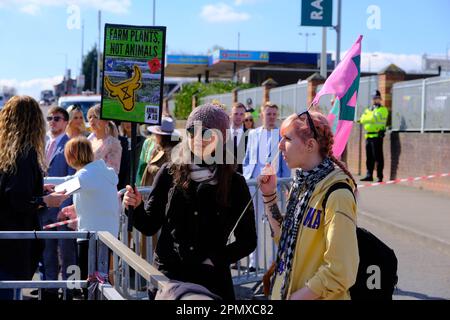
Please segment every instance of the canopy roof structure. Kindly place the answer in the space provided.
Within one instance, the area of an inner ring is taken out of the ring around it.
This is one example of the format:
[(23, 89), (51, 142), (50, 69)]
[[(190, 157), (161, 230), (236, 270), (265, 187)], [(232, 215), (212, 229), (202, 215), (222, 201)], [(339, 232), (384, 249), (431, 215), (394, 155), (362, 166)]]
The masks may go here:
[[(299, 53), (279, 52), (257, 51), (217, 50), (216, 50), (210, 55), (178, 55), (168, 54), (166, 60), (165, 75), (172, 77), (198, 77), (203, 75), (207, 78), (231, 78), (240, 70), (252, 67), (274, 67), (316, 69), (319, 63), (320, 57), (320, 53)], [(327, 54), (327, 61), (328, 68), (333, 69), (333, 62), (331, 58), (331, 54)]]

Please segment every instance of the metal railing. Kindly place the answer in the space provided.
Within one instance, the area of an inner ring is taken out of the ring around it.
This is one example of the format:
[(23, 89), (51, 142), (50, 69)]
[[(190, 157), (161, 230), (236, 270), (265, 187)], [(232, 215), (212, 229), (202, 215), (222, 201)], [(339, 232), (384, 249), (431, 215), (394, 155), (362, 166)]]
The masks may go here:
[[(254, 257), (255, 262), (254, 271), (249, 271), (251, 256), (244, 258), (237, 262), (232, 270), (233, 274), (233, 283), (236, 285), (260, 281), (265, 272), (269, 269), (271, 264), (276, 256), (276, 246), (271, 237), (269, 222), (265, 217), (260, 190), (256, 191), (257, 183), (255, 179), (246, 181), (251, 194), (257, 193), (253, 201), (256, 220), (256, 227), (258, 239)], [(131, 234), (127, 232), (127, 226), (128, 222), (127, 217), (123, 210), (120, 221), (121, 225), (120, 230), (121, 230), (120, 239), (123, 244), (129, 246), (137, 255), (144, 256), (146, 261), (151, 264), (153, 260), (153, 239), (144, 235), (134, 228)], [(279, 205), (282, 212), (284, 212), (287, 204), (287, 192), (289, 191), (292, 180), (291, 178), (279, 178), (278, 183)], [(143, 199), (147, 198), (151, 191), (152, 187), (138, 187), (138, 191), (142, 193)], [(134, 287), (139, 289), (139, 280), (135, 279)], [(129, 278), (125, 264), (125, 278)], [(147, 254), (143, 255), (141, 248), (145, 248)], [(123, 195), (126, 189), (122, 189), (119, 194)]]
[[(12, 280), (10, 281), (0, 280), (0, 289), (14, 289), (14, 299), (22, 300), (22, 294), (21, 289), (38, 289), (39, 295), (39, 299), (41, 299), (42, 295), (41, 289), (63, 289), (63, 296), (66, 297), (66, 290), (72, 288), (87, 288), (87, 280), (49, 281), (20, 281)], [(0, 241), (6, 239), (13, 240), (26, 239), (30, 240), (53, 239), (89, 239), (93, 233), (86, 232), (59, 231), (40, 231), (36, 232), (32, 231), (0, 231)], [(89, 253), (93, 250), (90, 242)]]
[[(124, 289), (123, 283), (128, 283), (123, 271), (127, 268), (132, 268), (136, 274), (145, 279), (147, 285), (147, 289), (162, 289), (169, 283), (170, 279), (165, 276), (149, 263), (137, 255), (129, 248), (108, 232), (90, 232), (52, 231), (26, 231), (22, 232), (10, 231), (0, 231), (0, 240), (5, 239), (82, 239), (89, 240), (88, 259), (88, 275), (94, 275), (97, 271), (104, 274), (109, 274), (109, 266), (110, 252), (112, 252), (113, 272), (111, 275), (115, 286), (111, 286), (108, 282), (100, 283), (96, 286), (89, 286), (89, 299), (98, 300), (117, 300), (143, 298), (143, 296), (129, 295), (128, 288)], [(66, 289), (77, 288), (87, 288), (89, 283), (88, 280), (44, 281), (0, 281), (0, 289), (15, 289), (14, 297), (22, 298), (21, 294), (16, 293), (25, 288), (35, 288), (39, 289), (39, 300), (41, 296), (41, 289), (63, 289), (65, 297)]]
[[(251, 255), (240, 260), (236, 265), (236, 270), (233, 270), (233, 281), (234, 285), (238, 285), (261, 281), (262, 277), (268, 270), (276, 257), (277, 248), (271, 236), (270, 227), (269, 223), (265, 215), (264, 207), (260, 190), (255, 190), (257, 186), (257, 182), (254, 178), (246, 181), (252, 196), (256, 192), (253, 203), (256, 220), (257, 240), (257, 247), (254, 253), (254, 265), (251, 265)], [(279, 178), (277, 181), (279, 198), (278, 202), (281, 212), (285, 212), (287, 201), (287, 195), (291, 185), (292, 179), (290, 178)], [(250, 270), (249, 266), (254, 268), (254, 270)]]
[[(75, 288), (89, 288), (89, 299), (98, 300), (148, 299), (148, 290), (161, 289), (171, 281), (153, 266), (153, 238), (144, 236), (134, 228), (130, 236), (127, 230), (127, 218), (123, 211), (120, 217), (121, 230), (119, 240), (108, 232), (42, 231), (25, 231), (21, 232), (11, 231), (0, 231), (0, 240), (5, 239), (83, 239), (89, 241), (88, 252), (88, 274), (93, 275), (97, 271), (103, 274), (108, 274), (114, 285), (107, 282), (100, 283), (96, 286), (89, 286), (88, 280), (31, 281), (0, 281), (0, 289), (14, 289), (16, 292), (15, 296), (21, 299), (21, 289), (37, 288), (41, 299), (41, 289), (62, 289), (65, 298), (67, 290)], [(270, 226), (265, 216), (259, 189), (255, 190), (257, 184), (256, 180), (249, 180), (247, 183), (252, 194), (256, 193), (254, 200), (256, 230), (258, 234), (257, 248), (255, 252), (255, 266), (254, 271), (250, 271), (250, 256), (244, 258), (237, 262), (233, 274), (233, 284), (238, 285), (260, 281), (276, 256), (276, 247), (270, 235)], [(278, 188), (280, 196), (279, 205), (283, 212), (286, 206), (287, 195), (291, 182), (291, 178), (283, 178), (278, 180)], [(139, 187), (138, 190), (146, 197), (151, 191), (151, 187)], [(110, 259), (112, 259), (112, 270), (110, 270)], [(145, 247), (145, 254), (141, 249)], [(125, 190), (121, 190), (122, 195)]]
[(432, 131), (450, 131), (450, 78), (435, 77), (421, 80), (416, 80), (397, 83), (393, 85), (392, 122), (392, 131), (417, 131), (421, 132)]

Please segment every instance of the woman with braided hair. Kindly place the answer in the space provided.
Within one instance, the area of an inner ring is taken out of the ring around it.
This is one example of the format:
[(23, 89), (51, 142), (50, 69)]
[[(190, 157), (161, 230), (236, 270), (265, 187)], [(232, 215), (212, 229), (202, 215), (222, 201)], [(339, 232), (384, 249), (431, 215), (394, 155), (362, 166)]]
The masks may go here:
[(355, 180), (343, 164), (332, 155), (333, 135), (326, 117), (319, 113), (307, 111), (288, 117), (281, 126), (282, 139), (279, 148), (290, 169), (297, 168), (289, 198), (286, 214), (282, 217), (277, 202), (276, 175), (264, 175), (259, 178), (264, 199), (266, 212), (278, 250), (274, 273), (271, 280), (271, 299), (314, 299), (331, 300), (350, 299), (349, 288), (355, 283), (358, 269), (359, 259), (356, 231), (356, 216), (357, 208), (354, 196), (356, 189)]

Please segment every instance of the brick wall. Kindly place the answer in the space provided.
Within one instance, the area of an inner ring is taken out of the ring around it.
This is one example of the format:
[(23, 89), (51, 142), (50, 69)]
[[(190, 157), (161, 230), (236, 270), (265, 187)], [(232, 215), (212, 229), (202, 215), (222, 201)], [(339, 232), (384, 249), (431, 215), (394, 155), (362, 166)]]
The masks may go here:
[[(450, 133), (429, 133), (393, 132), (386, 134), (384, 141), (384, 152), (385, 164), (384, 171), (385, 181), (400, 178), (414, 177), (419, 176), (450, 172)], [(347, 163), (351, 173), (365, 175), (366, 171), (365, 160), (365, 143), (364, 134), (362, 134), (362, 140), (359, 139), (360, 133), (360, 125), (355, 124), (350, 137), (347, 149)], [(411, 186), (439, 192), (450, 195), (450, 177), (432, 179), (420, 182), (415, 182), (409, 183)]]

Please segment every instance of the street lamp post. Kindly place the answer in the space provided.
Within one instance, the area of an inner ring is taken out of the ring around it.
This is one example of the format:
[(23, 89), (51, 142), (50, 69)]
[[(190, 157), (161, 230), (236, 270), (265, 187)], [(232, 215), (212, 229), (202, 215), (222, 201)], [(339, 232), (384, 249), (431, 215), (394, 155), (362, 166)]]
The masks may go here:
[(448, 77), (450, 73), (450, 67), (449, 54), (450, 46), (450, 42), (448, 42), (446, 46), (446, 64), (445, 68), (446, 74)]
[[(370, 74), (369, 81), (369, 85), (368, 96), (369, 106), (371, 102), (371, 93), (372, 95), (371, 91), (372, 90), (371, 88), (372, 78), (371, 78), (372, 76)], [(369, 57), (369, 75), (371, 72), (371, 58), (374, 57), (374, 58), (379, 56), (377, 55), (379, 54), (370, 54)]]
[(308, 40), (309, 36), (314, 36), (317, 34), (313, 33), (309, 33), (307, 32), (305, 33), (299, 33), (300, 36), (305, 36), (305, 51), (307, 54), (308, 50)]
[(379, 56), (377, 55), (379, 54), (370, 54), (369, 57), (369, 73), (371, 73), (371, 58), (374, 57), (374, 58)]
[(153, 26), (155, 26), (156, 12), (156, 3), (155, 5), (156, 0), (153, 0)]

